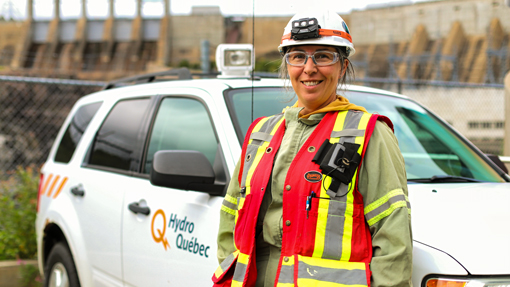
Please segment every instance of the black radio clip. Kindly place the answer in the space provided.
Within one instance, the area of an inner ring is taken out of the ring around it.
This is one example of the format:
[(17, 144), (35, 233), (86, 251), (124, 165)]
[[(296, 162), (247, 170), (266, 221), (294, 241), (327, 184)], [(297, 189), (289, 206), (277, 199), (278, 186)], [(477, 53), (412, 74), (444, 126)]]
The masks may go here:
[(360, 144), (350, 143), (346, 142), (342, 144), (340, 143), (331, 144), (327, 138), (321, 146), (312, 160), (312, 162), (316, 163), (320, 166), (322, 173), (345, 184), (349, 184), (351, 181), (354, 174), (360, 163), (361, 157), (358, 151)]
[(312, 38), (320, 38), (319, 31), (320, 27), (316, 18), (302, 18), (292, 22), (291, 37), (294, 40), (300, 40)]

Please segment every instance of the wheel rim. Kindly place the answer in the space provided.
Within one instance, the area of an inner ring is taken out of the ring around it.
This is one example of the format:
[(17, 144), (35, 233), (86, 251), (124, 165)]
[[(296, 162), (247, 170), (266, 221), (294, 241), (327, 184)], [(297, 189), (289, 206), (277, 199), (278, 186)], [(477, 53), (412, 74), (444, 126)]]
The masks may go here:
[(49, 282), (48, 286), (51, 287), (69, 287), (69, 278), (65, 267), (62, 263), (58, 262), (52, 268), (50, 274)]

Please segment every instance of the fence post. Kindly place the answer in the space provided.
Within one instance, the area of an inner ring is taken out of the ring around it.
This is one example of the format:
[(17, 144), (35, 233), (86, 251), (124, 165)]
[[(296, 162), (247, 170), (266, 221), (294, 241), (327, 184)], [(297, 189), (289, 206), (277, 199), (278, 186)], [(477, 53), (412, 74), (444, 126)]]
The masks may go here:
[(505, 120), (504, 127), (505, 125), (504, 132), (504, 155), (506, 156), (510, 156), (510, 71), (508, 71), (504, 80), (505, 88)]

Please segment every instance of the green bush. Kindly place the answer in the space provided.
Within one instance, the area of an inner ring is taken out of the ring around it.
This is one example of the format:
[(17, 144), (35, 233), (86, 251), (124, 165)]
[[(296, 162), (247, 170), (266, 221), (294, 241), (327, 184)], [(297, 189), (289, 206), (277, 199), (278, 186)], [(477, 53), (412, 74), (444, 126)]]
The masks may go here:
[(178, 65), (178, 67), (184, 67), (189, 68), (190, 66), (190, 64), (188, 60), (186, 59), (184, 59), (180, 61)]
[(178, 64), (178, 66), (179, 68), (184, 67), (193, 70), (200, 70), (201, 68), (201, 67), (200, 63), (191, 63), (186, 59), (182, 59)]
[(36, 258), (37, 252), (35, 226), (39, 173), (32, 167), (25, 168), (19, 167), (16, 171), (8, 175), (7, 180), (0, 180), (0, 251), (0, 260), (27, 259), (32, 259)]

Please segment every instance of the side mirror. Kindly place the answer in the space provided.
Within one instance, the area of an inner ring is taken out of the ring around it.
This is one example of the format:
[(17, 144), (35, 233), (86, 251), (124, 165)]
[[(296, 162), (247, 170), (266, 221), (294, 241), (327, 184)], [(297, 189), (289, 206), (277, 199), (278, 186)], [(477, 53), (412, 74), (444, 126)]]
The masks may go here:
[(203, 153), (197, 151), (179, 150), (163, 150), (155, 153), (150, 175), (150, 181), (153, 185), (158, 186), (187, 190), (202, 191), (206, 191), (214, 190), (215, 175), (212, 166)]

